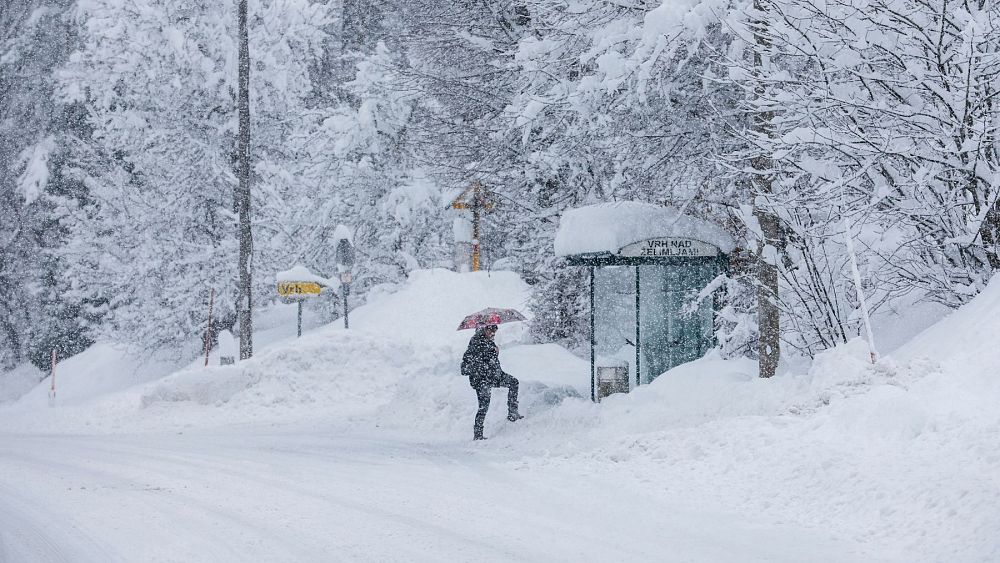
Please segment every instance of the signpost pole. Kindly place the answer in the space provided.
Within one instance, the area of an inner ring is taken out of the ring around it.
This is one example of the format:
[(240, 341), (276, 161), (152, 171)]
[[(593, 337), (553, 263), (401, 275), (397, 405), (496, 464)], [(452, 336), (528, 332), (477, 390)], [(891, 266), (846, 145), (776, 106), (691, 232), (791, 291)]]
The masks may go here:
[(297, 337), (301, 337), (302, 333), (303, 303), (306, 299), (320, 295), (322, 291), (321, 278), (317, 281), (317, 278), (307, 271), (295, 272), (312, 281), (279, 281), (277, 285), (277, 290), (279, 295), (289, 301), (295, 301), (297, 305)]
[[(482, 214), (492, 209), (494, 205), (489, 198), (490, 194), (489, 190), (484, 189), (479, 181), (476, 181), (450, 204), (453, 209), (470, 209), (472, 213), (472, 226), (471, 271), (479, 271), (481, 264), (481, 252)], [(463, 201), (471, 192), (471, 202)]]
[(479, 271), (480, 267), (480, 245), (481, 227), (480, 229), (482, 195), (481, 194), (481, 186), (479, 182), (474, 183), (474, 190), (472, 207), (473, 215), (473, 225), (472, 272)]
[(348, 301), (348, 297), (350, 290), (350, 283), (342, 283), (342, 293), (344, 309), (344, 328), (347, 329), (349, 328), (349, 316)]

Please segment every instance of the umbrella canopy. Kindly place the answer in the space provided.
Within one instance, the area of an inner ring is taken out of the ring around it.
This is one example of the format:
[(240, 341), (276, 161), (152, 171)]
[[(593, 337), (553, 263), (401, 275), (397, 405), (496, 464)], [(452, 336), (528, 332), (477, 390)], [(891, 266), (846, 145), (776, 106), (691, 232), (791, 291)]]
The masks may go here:
[(475, 329), (491, 325), (496, 325), (509, 322), (523, 321), (527, 318), (521, 313), (515, 309), (503, 308), (487, 308), (467, 316), (459, 325), (458, 330)]

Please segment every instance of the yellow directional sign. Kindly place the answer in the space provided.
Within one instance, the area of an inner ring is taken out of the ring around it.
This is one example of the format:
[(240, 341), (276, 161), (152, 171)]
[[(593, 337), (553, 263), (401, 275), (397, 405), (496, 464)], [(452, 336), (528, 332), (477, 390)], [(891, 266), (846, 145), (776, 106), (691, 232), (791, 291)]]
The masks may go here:
[(277, 286), (278, 294), (283, 297), (307, 297), (316, 296), (321, 293), (322, 288), (318, 283), (312, 282), (279, 282)]

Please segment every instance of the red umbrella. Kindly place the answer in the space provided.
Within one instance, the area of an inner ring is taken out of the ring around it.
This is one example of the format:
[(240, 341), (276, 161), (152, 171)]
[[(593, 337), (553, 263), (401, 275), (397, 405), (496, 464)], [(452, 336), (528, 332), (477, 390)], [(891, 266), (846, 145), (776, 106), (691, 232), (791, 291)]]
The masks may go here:
[(496, 325), (509, 322), (523, 321), (527, 318), (516, 309), (487, 308), (466, 317), (459, 326), (457, 330), (472, 329), (476, 329), (490, 325)]

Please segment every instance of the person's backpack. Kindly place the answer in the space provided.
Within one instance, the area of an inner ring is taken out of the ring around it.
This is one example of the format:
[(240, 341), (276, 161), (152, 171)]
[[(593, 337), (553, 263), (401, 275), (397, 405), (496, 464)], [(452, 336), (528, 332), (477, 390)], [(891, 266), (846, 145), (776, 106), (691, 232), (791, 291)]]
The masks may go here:
[(474, 351), (474, 346), (470, 344), (470, 345), (464, 353), (461, 365), (461, 374), (468, 377), (471, 377), (473, 373)]
[(463, 356), (461, 368), (461, 373), (466, 376), (472, 378), (481, 378), (485, 376), (483, 372), (485, 368), (483, 364), (484, 360), (484, 347), (486, 344), (483, 339), (473, 337), (470, 342), (468, 347)]

